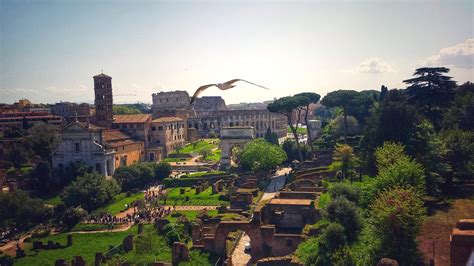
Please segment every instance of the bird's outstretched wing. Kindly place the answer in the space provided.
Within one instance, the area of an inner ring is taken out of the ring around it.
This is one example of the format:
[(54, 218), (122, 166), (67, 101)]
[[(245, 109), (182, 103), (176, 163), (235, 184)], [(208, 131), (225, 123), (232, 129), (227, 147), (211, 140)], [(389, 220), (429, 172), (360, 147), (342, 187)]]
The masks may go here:
[(191, 105), (194, 101), (199, 95), (201, 93), (208, 88), (214, 86), (218, 85), (216, 84), (207, 84), (209, 85), (204, 85), (198, 88), (195, 92), (191, 98), (190, 103)]
[(246, 80), (242, 79), (234, 79), (230, 80), (224, 83), (225, 84), (230, 85), (236, 82), (241, 81), (248, 83), (252, 85), (260, 87), (264, 89), (269, 90), (269, 88), (263, 86)]

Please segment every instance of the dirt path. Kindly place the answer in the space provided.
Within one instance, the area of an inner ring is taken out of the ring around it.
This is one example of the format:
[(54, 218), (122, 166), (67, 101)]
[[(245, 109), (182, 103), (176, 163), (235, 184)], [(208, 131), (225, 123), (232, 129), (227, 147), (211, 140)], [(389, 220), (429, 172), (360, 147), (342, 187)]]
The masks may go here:
[(426, 217), (426, 218), (423, 224), (422, 231), (418, 239), (420, 242), (419, 249), (423, 255), (424, 260), (428, 261), (433, 258), (433, 254), (435, 254), (434, 258), (435, 260), (435, 265), (446, 266), (450, 266), (450, 235), (458, 220), (465, 218), (474, 218), (474, 200), (464, 199), (459, 199), (452, 202), (451, 206), (447, 209), (437, 211), (434, 215)]
[(128, 223), (130, 224), (124, 224), (119, 227), (113, 228), (114, 229), (109, 229), (93, 231), (80, 231), (70, 232), (70, 234), (91, 234), (96, 233), (113, 232), (119, 232), (126, 231), (133, 226), (133, 223)]

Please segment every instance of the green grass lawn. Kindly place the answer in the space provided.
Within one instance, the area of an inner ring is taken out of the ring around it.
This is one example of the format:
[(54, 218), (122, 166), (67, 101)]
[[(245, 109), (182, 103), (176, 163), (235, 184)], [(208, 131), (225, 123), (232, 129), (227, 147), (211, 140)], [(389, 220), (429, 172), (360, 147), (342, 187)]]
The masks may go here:
[(131, 251), (121, 256), (121, 260), (126, 260), (124, 261), (130, 262), (134, 265), (151, 265), (157, 261), (167, 262), (171, 262), (171, 247), (168, 246), (166, 240), (164, 236), (157, 233), (153, 226), (154, 225), (145, 225), (143, 235), (139, 237), (136, 236), (134, 240), (134, 249)]
[[(218, 206), (222, 204), (228, 205), (229, 203), (228, 201), (224, 201), (219, 199), (219, 194), (212, 194), (212, 188), (210, 187), (204, 191), (199, 194), (195, 194), (196, 190), (189, 187), (176, 187), (178, 188), (173, 188), (168, 191), (166, 203), (162, 199), (160, 202), (161, 204), (170, 205), (174, 205), (174, 204), (178, 205), (201, 206)], [(183, 188), (187, 191), (183, 194), (180, 194), (180, 189)], [(188, 201), (186, 201), (186, 197), (190, 197)]]
[[(215, 140), (205, 139), (192, 143), (188, 144), (182, 148), (179, 152), (181, 154), (199, 153), (199, 151), (206, 148), (210, 148), (211, 149), (216, 148), (219, 146), (216, 142), (216, 144), (212, 143), (217, 141)], [(174, 154), (177, 152), (175, 151), (171, 152)]]
[[(73, 256), (80, 255), (87, 261), (88, 265), (93, 265), (95, 253), (100, 252), (106, 253), (108, 250), (110, 245), (115, 246), (120, 245), (123, 239), (129, 234), (137, 234), (137, 227), (135, 226), (124, 232), (90, 233), (92, 234), (73, 234), (73, 244), (72, 246), (59, 249), (34, 251), (32, 249), (32, 241), (26, 244), (26, 257), (16, 260), (15, 265), (53, 265), (57, 259), (66, 259), (69, 263), (73, 257)], [(65, 233), (56, 235), (52, 235), (39, 239), (45, 243), (48, 241), (58, 242), (63, 245), (66, 245), (67, 241), (67, 234)]]
[(129, 198), (128, 196), (127, 198), (126, 193), (121, 193), (115, 196), (113, 201), (108, 205), (99, 209), (98, 211), (104, 211), (114, 215), (120, 212), (125, 209), (125, 204), (129, 204), (136, 200), (143, 199), (144, 197), (144, 193), (142, 192), (138, 192), (136, 193), (132, 193)]
[(47, 196), (43, 198), (45, 204), (52, 205), (57, 205), (62, 201), (59, 194), (54, 195), (48, 196)]
[(207, 157), (207, 160), (215, 162), (219, 162), (221, 158), (221, 150), (219, 149), (215, 149), (217, 150), (212, 151), (212, 154), (211, 155)]
[[(305, 128), (298, 127), (297, 132), (299, 134), (307, 134), (307, 129)], [(287, 127), (287, 132), (292, 134), (294, 132), (292, 132), (290, 127)]]

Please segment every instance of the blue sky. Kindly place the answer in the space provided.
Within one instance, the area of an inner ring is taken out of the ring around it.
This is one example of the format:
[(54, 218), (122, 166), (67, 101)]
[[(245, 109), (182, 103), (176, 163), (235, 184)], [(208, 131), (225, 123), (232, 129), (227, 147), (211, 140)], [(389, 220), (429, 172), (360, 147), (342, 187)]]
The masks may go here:
[[(450, 67), (452, 76), (460, 83), (474, 80), (474, 1), (287, 1), (218, 1), (15, 1), (1, 0), (0, 5), (0, 102), (12, 102), (25, 97), (35, 102), (93, 101), (92, 76), (102, 71), (113, 77), (114, 102), (151, 102), (151, 93), (179, 89), (191, 92), (202, 84), (222, 82), (234, 78), (243, 78), (271, 88), (270, 92), (244, 84), (225, 92), (214, 89), (207, 90), (205, 95), (220, 95), (229, 103), (262, 101), (306, 91), (314, 91), (323, 95), (335, 89), (379, 89), (382, 84), (392, 88), (403, 87), (402, 80), (410, 77), (416, 67), (428, 65), (435, 66), (442, 65)], [(137, 94), (134, 96), (120, 96), (120, 94)]]

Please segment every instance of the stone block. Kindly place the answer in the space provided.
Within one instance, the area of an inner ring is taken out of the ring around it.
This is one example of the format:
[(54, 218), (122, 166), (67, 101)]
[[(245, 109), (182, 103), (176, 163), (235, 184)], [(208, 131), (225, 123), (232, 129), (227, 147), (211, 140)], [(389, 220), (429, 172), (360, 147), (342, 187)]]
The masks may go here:
[(104, 261), (104, 257), (103, 253), (97, 252), (95, 255), (94, 266), (101, 266), (102, 262)]
[(86, 261), (81, 257), (83, 256), (74, 256), (71, 263), (71, 266), (86, 266)]
[(185, 188), (180, 188), (180, 194), (185, 194)]
[(70, 233), (68, 236), (67, 234), (67, 246), (72, 246), (73, 242), (73, 237)]
[(172, 246), (172, 264), (174, 265), (178, 265), (179, 262), (189, 260), (189, 251), (187, 247), (184, 243), (176, 242), (174, 242)]
[(22, 249), (18, 247), (17, 246), (16, 253), (16, 258), (21, 258), (25, 257), (25, 251)]
[(129, 252), (129, 251), (133, 250), (133, 241), (134, 235), (128, 235), (128, 236), (124, 238), (122, 243), (123, 249), (125, 252)]
[(34, 241), (33, 244), (33, 250), (35, 250), (42, 249), (43, 247), (43, 242), (41, 241)]
[(66, 260), (64, 259), (58, 259), (56, 260), (54, 265), (57, 266), (67, 266)]

